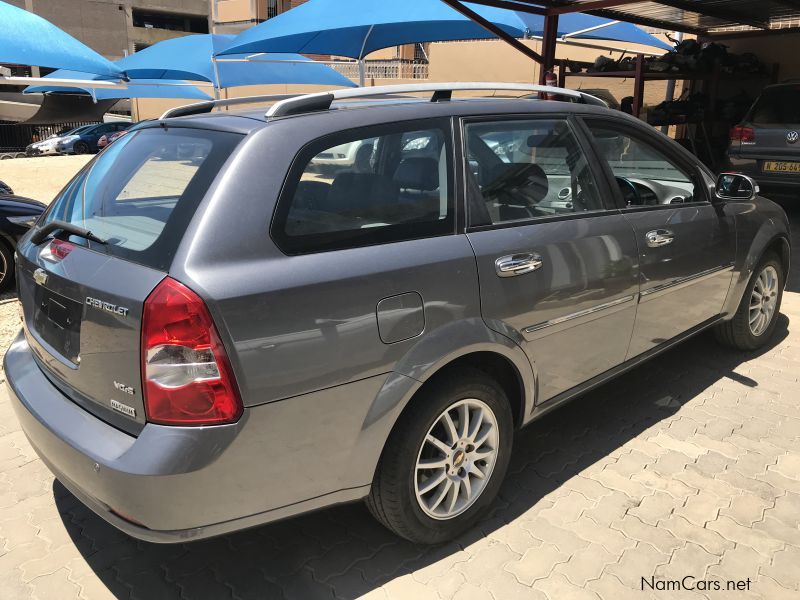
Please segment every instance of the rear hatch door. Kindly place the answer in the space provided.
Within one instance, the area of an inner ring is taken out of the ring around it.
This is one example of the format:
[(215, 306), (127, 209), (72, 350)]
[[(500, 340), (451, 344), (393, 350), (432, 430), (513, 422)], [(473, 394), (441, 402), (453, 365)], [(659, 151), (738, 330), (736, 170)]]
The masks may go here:
[(61, 231), (35, 245), (29, 235), (19, 244), (18, 281), (27, 338), (42, 370), (64, 394), (94, 414), (126, 431), (138, 433), (146, 419), (141, 383), (141, 320), (145, 301), (157, 284), (165, 277), (184, 234), (208, 188), (242, 136), (234, 133), (181, 128), (156, 127), (133, 132), (114, 143), (72, 180), (41, 219), (35, 231), (53, 221), (63, 221), (89, 231), (103, 243)]
[(734, 142), (732, 150), (743, 158), (758, 159), (761, 172), (779, 174), (784, 173), (797, 175), (800, 170), (800, 85), (781, 85), (766, 88), (753, 106), (743, 125), (752, 129), (753, 141), (749, 143)]
[[(141, 315), (145, 299), (164, 276), (163, 272), (80, 247), (73, 246), (66, 257), (55, 264), (34, 255), (34, 260), (29, 256), (20, 257), (18, 266), (19, 296), (23, 307), (26, 336), (39, 365), (58, 388), (74, 401), (107, 421), (127, 431), (137, 432), (145, 422), (144, 402), (141, 390), (140, 357)], [(46, 241), (39, 252), (46, 257), (50, 252), (51, 241)]]

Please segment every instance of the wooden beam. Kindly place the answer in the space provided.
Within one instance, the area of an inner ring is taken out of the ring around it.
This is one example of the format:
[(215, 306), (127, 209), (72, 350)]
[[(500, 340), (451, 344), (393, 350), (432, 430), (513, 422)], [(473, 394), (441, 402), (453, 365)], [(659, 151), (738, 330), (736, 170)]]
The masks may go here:
[(543, 62), (543, 57), (536, 52), (496, 25), (487, 20), (480, 15), (464, 5), (458, 0), (440, 0), (460, 13), (473, 21), (488, 31), (496, 35), (501, 39), (528, 57), (540, 64)]

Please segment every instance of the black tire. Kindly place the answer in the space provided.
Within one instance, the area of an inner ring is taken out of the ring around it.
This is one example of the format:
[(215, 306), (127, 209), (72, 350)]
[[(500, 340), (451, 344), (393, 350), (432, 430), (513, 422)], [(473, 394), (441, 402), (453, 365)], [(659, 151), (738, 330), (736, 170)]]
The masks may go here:
[(80, 155), (87, 154), (91, 151), (89, 146), (86, 142), (80, 141), (73, 146), (74, 153)]
[(15, 265), (13, 251), (10, 250), (4, 242), (0, 241), (0, 293), (8, 291), (12, 286), (14, 281)]
[[(423, 544), (437, 544), (451, 540), (474, 525), (496, 497), (508, 466), (513, 438), (513, 419), (508, 399), (500, 385), (482, 371), (472, 368), (459, 368), (442, 374), (421, 390), (401, 416), (390, 435), (379, 462), (367, 502), (368, 509), (376, 519), (394, 533), (413, 542)], [(417, 458), (426, 435), (446, 409), (464, 399), (477, 399), (491, 409), (497, 425), (498, 441), (494, 466), (476, 500), (460, 514), (444, 520), (433, 518), (424, 512), (416, 498), (415, 483)]]
[[(721, 343), (737, 350), (750, 351), (763, 347), (770, 340), (775, 328), (780, 310), (785, 279), (784, 269), (780, 259), (774, 253), (770, 252), (764, 255), (754, 270), (738, 308), (733, 318), (718, 325), (715, 329), (716, 338)], [(760, 274), (770, 267), (777, 272), (778, 285), (775, 309), (771, 316), (771, 320), (765, 329), (756, 336), (752, 330), (749, 323), (751, 299)]]

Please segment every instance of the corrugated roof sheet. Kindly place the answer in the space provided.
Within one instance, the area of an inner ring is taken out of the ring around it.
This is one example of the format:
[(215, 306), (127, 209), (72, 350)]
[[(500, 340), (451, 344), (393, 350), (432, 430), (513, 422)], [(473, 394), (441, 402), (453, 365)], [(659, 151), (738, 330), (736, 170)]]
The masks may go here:
[(697, 32), (702, 33), (743, 27), (768, 30), (800, 26), (800, 0), (676, 0), (632, 1), (619, 0), (619, 4), (613, 5), (613, 0), (598, 8), (598, 0), (515, 0), (519, 3), (532, 4), (548, 7), (574, 6), (578, 9), (582, 4), (587, 6), (583, 11), (609, 18), (662, 28)]

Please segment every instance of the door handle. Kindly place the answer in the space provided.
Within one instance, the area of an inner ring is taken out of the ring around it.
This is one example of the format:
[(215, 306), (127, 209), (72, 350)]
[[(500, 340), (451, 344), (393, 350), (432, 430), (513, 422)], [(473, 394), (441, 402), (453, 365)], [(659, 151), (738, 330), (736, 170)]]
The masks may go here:
[(674, 241), (674, 234), (671, 230), (665, 229), (659, 229), (648, 232), (646, 235), (647, 245), (652, 248), (664, 246), (670, 244)]
[(540, 255), (533, 253), (521, 253), (501, 257), (495, 260), (496, 273), (500, 277), (511, 277), (525, 274), (540, 269), (543, 265), (543, 260)]

